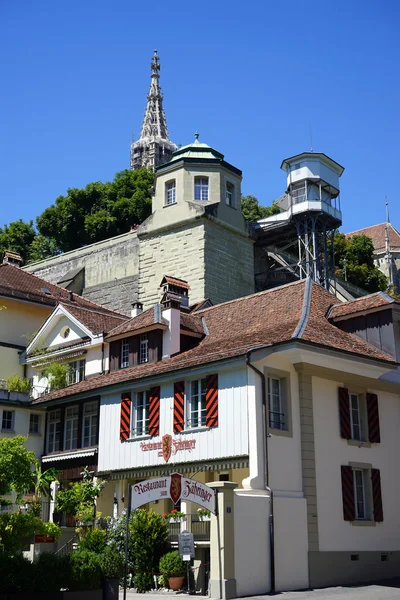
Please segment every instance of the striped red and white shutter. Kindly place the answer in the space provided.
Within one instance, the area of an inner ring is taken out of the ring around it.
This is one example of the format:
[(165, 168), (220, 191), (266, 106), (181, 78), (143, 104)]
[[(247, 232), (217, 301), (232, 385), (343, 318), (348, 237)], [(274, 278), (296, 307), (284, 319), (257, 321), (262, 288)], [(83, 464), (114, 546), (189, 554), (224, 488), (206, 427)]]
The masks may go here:
[(381, 486), (380, 469), (372, 469), (371, 472), (372, 492), (373, 500), (373, 509), (374, 521), (379, 522), (383, 522), (383, 510), (382, 499)]
[(379, 410), (378, 407), (378, 396), (373, 393), (367, 393), (366, 398), (368, 421), (368, 438), (371, 443), (380, 443), (381, 439), (380, 438)]
[(339, 408), (340, 430), (340, 434), (342, 438), (347, 439), (351, 439), (350, 413), (349, 400), (349, 394), (348, 389), (340, 387), (338, 391), (339, 391)]
[(183, 381), (179, 382), (174, 382), (174, 397), (173, 420), (173, 429), (174, 433), (178, 433), (184, 430), (184, 412), (185, 390), (185, 385)]
[(206, 427), (218, 427), (218, 374), (207, 376), (206, 381)]
[(343, 508), (343, 515), (345, 521), (354, 521), (355, 517), (354, 490), (353, 471), (351, 467), (342, 465), (341, 468), (342, 492)]
[(126, 441), (130, 436), (131, 409), (131, 394), (129, 392), (121, 394), (120, 413), (120, 441)]
[(150, 389), (149, 406), (149, 432), (150, 436), (155, 436), (159, 435), (160, 415), (160, 388), (161, 387), (157, 386)]

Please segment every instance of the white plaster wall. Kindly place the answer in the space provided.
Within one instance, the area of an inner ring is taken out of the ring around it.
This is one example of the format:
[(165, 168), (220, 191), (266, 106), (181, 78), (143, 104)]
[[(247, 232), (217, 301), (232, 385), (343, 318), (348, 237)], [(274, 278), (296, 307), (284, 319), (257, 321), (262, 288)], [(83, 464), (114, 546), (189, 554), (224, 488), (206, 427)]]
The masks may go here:
[[(62, 315), (56, 322), (47, 336), (44, 342), (44, 346), (50, 348), (53, 346), (64, 343), (77, 341), (83, 337), (87, 337), (87, 334), (67, 317)], [(65, 327), (69, 327), (70, 332), (67, 338), (64, 338), (61, 334), (61, 330)]]
[[(189, 462), (233, 456), (248, 456), (247, 399), (246, 374), (245, 368), (219, 372), (219, 424), (217, 428), (192, 429), (179, 434), (173, 434), (173, 381), (161, 385), (160, 396), (160, 435), (150, 438), (121, 442), (119, 438), (120, 426), (120, 394), (112, 393), (101, 394), (100, 411), (99, 454), (99, 470), (104, 471), (143, 467), (165, 464), (163, 457), (158, 455), (159, 450), (141, 451), (140, 441), (159, 442), (164, 434), (172, 434), (173, 440), (196, 439), (196, 447), (191, 450), (181, 450), (175, 456), (171, 456), (170, 462)], [(126, 391), (134, 391), (151, 387), (154, 383), (149, 382), (146, 386), (136, 387), (127, 385)], [(205, 377), (205, 373), (197, 377)]]
[(275, 533), (274, 537), (275, 543), (275, 573), (276, 579), (275, 583), (276, 591), (280, 591), (309, 588), (308, 570), (308, 545), (307, 522), (307, 511), (306, 500), (302, 495), (296, 496), (285, 496), (274, 494), (274, 523)]
[(306, 160), (298, 161), (301, 165), (300, 169), (292, 169), (291, 173), (288, 173), (287, 180), (287, 185), (294, 183), (302, 179), (319, 177), (337, 189), (339, 189), (339, 178), (336, 172), (332, 169), (318, 160), (319, 159), (308, 159)]
[[(98, 374), (102, 372), (102, 347), (100, 343), (99, 345), (88, 349), (86, 356), (82, 356), (81, 358), (86, 358), (85, 373), (85, 377), (92, 376), (90, 375)], [(76, 359), (79, 360), (80, 356)]]
[[(319, 542), (320, 551), (358, 550), (391, 551), (400, 550), (400, 522), (398, 508), (398, 499), (400, 495), (400, 479), (397, 475), (398, 471), (400, 416), (400, 396), (377, 390), (379, 405), (381, 444), (373, 444), (371, 448), (351, 446), (340, 437), (339, 424), (338, 393), (339, 383), (313, 377), (314, 426)], [(384, 519), (383, 523), (377, 523), (375, 527), (366, 527), (354, 526), (343, 520), (343, 514), (340, 466), (350, 462), (369, 463), (380, 470)]]
[[(0, 405), (0, 419), (2, 416), (2, 410), (10, 410), (14, 411), (14, 432), (9, 432), (0, 431), (0, 438), (5, 437), (13, 437), (17, 435), (29, 436), (26, 444), (27, 448), (35, 453), (38, 459), (40, 458), (43, 451), (45, 422), (45, 414), (44, 412), (31, 409), (20, 408), (14, 405), (5, 403)], [(30, 413), (38, 414), (40, 417), (40, 425), (39, 434), (29, 434)]]
[(270, 546), (269, 527), (270, 499), (266, 492), (248, 492), (240, 490), (234, 490), (234, 528), (235, 550), (235, 573), (238, 597), (266, 594), (270, 591), (271, 584), (270, 571)]

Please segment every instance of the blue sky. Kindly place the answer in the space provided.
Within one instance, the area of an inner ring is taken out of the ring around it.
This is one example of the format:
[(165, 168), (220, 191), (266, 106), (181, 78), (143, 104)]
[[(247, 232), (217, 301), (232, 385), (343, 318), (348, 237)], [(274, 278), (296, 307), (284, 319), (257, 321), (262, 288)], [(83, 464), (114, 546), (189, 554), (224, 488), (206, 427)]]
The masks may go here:
[(92, 181), (112, 179), (116, 171), (129, 167), (129, 149), (132, 133), (139, 134), (150, 78), (150, 61), (154, 47), (158, 49), (161, 60), (161, 82), (171, 140), (186, 145), (198, 129), (201, 139), (225, 154), (226, 160), (243, 170), (243, 193), (256, 195), (263, 204), (269, 204), (285, 190), (285, 174), (279, 168), (283, 158), (309, 149), (311, 125), (314, 151), (323, 151), (346, 168), (340, 183), (345, 232), (384, 221), (386, 195), (390, 204), (391, 222), (400, 228), (399, 186), (396, 175), (399, 170), (400, 107), (400, 3), (395, 0), (286, 1), (252, 0), (246, 3), (233, 0), (190, 2), (134, 2), (130, 0), (21, 0), (17, 2), (0, 2), (1, 93), (0, 176), (0, 226), (18, 218), (33, 219), (70, 187), (82, 187)]

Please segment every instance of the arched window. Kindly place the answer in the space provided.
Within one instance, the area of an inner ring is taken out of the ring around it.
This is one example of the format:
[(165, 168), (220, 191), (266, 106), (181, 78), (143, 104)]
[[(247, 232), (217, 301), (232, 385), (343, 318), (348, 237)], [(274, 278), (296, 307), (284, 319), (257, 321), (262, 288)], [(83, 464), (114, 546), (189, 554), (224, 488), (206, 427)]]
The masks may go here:
[(195, 177), (194, 190), (194, 199), (197, 200), (208, 200), (208, 178), (206, 177)]

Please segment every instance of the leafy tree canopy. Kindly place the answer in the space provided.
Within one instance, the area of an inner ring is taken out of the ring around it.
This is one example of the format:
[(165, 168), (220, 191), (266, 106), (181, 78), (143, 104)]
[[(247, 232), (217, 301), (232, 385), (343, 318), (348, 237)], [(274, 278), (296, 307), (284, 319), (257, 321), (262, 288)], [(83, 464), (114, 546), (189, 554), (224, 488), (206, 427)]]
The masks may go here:
[(280, 210), (278, 206), (274, 204), (271, 206), (266, 206), (260, 205), (258, 200), (255, 196), (251, 195), (242, 196), (242, 200), (241, 204), (242, 208), (242, 212), (246, 220), (250, 222), (254, 222), (260, 219), (276, 214), (280, 212)]
[(30, 489), (32, 481), (32, 470), (36, 464), (36, 460), (35, 453), (26, 448), (25, 443), (27, 438), (20, 436), (16, 436), (12, 438), (0, 438), (0, 496), (5, 495), (14, 490), (17, 494), (17, 498)]
[(373, 252), (373, 244), (370, 237), (363, 235), (355, 235), (351, 237), (346, 236), (342, 233), (336, 233), (334, 240), (334, 252), (336, 271), (337, 275), (362, 288), (371, 293), (387, 289), (388, 283), (387, 277), (374, 265)]

